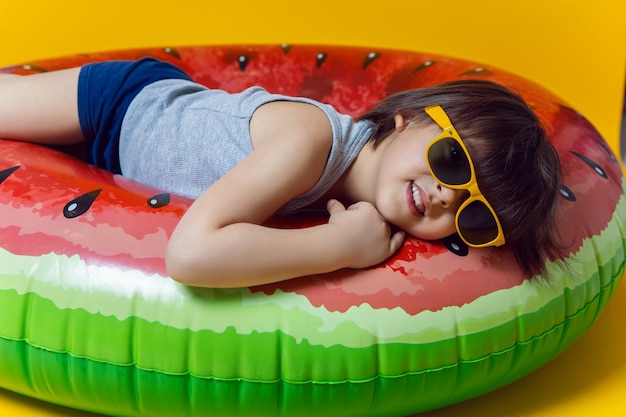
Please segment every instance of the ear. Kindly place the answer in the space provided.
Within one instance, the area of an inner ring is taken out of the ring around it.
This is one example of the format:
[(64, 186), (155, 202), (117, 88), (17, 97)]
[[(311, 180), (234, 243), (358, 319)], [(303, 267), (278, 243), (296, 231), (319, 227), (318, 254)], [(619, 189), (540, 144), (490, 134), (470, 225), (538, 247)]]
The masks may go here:
[(394, 114), (395, 129), (397, 132), (401, 132), (404, 131), (405, 127), (405, 124), (403, 116), (400, 114), (396, 114), (395, 116)]

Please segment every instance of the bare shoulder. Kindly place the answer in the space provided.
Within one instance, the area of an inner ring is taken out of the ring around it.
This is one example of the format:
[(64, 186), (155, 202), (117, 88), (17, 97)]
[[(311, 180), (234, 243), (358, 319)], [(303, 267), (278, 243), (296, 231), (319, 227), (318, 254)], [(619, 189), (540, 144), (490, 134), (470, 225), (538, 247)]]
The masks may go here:
[[(330, 122), (326, 114), (316, 106), (308, 103), (285, 101), (276, 101), (260, 106), (254, 113), (250, 122), (250, 134), (254, 150), (246, 162), (249, 170), (264, 176), (271, 184), (270, 188), (275, 188), (274, 201), (284, 203), (309, 190), (318, 181), (322, 174), (332, 147), (333, 135)], [(264, 189), (269, 190), (266, 184)]]
[(299, 146), (320, 146), (329, 150), (332, 143), (332, 131), (329, 119), (321, 109), (314, 105), (300, 102), (282, 101), (274, 101), (261, 106), (254, 112), (250, 125), (250, 130), (254, 149), (276, 140), (287, 140), (292, 143), (299, 142)]

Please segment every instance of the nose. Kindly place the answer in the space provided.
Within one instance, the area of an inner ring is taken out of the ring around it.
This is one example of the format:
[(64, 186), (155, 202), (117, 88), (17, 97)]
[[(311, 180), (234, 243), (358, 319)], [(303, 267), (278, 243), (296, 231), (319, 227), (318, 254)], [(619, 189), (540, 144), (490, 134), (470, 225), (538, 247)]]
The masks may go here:
[(464, 194), (463, 190), (455, 190), (444, 186), (439, 183), (436, 183), (434, 195), (431, 198), (431, 204), (438, 204), (445, 208), (452, 207)]

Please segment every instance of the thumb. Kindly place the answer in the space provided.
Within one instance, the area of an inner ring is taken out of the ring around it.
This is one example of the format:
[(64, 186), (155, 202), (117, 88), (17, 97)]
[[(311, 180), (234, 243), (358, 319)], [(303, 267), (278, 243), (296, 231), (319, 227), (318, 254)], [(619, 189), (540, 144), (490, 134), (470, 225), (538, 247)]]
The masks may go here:
[(390, 254), (392, 254), (399, 250), (403, 243), (404, 243), (406, 235), (404, 231), (399, 231), (395, 233), (394, 233), (390, 240)]
[(335, 199), (330, 199), (327, 203), (326, 207), (327, 207), (328, 212), (331, 216), (335, 213), (346, 210), (345, 206), (342, 203)]

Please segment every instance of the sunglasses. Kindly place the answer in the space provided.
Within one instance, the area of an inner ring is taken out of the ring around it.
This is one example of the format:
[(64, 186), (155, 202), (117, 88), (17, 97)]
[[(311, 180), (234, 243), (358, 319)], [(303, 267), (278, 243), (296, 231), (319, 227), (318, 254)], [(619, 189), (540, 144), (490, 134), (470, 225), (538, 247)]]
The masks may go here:
[(445, 112), (440, 105), (425, 107), (425, 112), (444, 132), (431, 141), (426, 151), (429, 168), (434, 178), (442, 185), (451, 189), (469, 191), (469, 196), (460, 206), (455, 217), (455, 224), (458, 234), (467, 245), (473, 247), (500, 246), (505, 243), (502, 227), (496, 214), (479, 189), (476, 178), (475, 169), (467, 148)]

